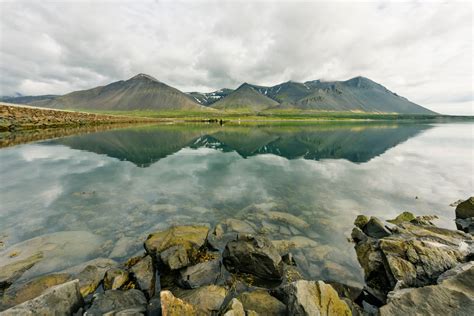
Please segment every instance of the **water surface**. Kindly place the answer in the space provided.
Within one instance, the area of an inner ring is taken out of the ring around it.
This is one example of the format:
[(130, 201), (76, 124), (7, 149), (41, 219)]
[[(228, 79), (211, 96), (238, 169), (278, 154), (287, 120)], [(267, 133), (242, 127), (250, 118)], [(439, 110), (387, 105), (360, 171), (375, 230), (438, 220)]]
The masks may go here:
[[(148, 233), (177, 224), (203, 223), (211, 226), (227, 218), (236, 218), (246, 221), (275, 240), (292, 240), (301, 247), (295, 253), (299, 265), (310, 277), (331, 280), (362, 282), (362, 275), (351, 243), (347, 241), (355, 216), (362, 213), (388, 219), (407, 209), (417, 214), (434, 214), (439, 216), (438, 225), (453, 228), (454, 209), (448, 204), (474, 193), (474, 125), (469, 123), (455, 124), (377, 124), (320, 123), (301, 125), (292, 124), (252, 126), (186, 125), (160, 125), (124, 128), (48, 140), (0, 149), (0, 237), (6, 248), (32, 238), (60, 232), (47, 240), (52, 243), (60, 239), (66, 240), (57, 256), (66, 256), (31, 274), (59, 270), (84, 260), (102, 256), (121, 260), (142, 250), (141, 243)], [(272, 221), (256, 215), (269, 211), (285, 212), (303, 219), (310, 227), (295, 227), (284, 222)], [(82, 239), (91, 248), (81, 256), (76, 256)]]

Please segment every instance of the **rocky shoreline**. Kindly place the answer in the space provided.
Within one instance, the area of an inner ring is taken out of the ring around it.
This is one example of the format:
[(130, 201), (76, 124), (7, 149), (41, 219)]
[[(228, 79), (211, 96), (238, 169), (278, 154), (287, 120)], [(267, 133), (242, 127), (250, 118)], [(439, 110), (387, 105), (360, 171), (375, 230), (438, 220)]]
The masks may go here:
[[(361, 285), (309, 278), (295, 258), (302, 243), (288, 248), (280, 241), (271, 240), (262, 232), (258, 233), (242, 221), (230, 219), (211, 228), (201, 225), (175, 226), (150, 234), (144, 243), (145, 252), (121, 263), (108, 258), (98, 258), (59, 272), (42, 274), (26, 281), (19, 280), (43, 259), (41, 252), (20, 256), (11, 252), (12, 261), (0, 267), (0, 315), (36, 314), (75, 315), (243, 315), (471, 315), (474, 308), (474, 242), (472, 227), (474, 216), (474, 197), (459, 203), (456, 208), (456, 221), (459, 231), (441, 228), (434, 225), (432, 216), (416, 216), (406, 211), (393, 220), (384, 222), (377, 218), (360, 215), (356, 218), (351, 236), (359, 263), (364, 272), (365, 284)], [(297, 227), (308, 225), (296, 217), (286, 216), (282, 213), (272, 212), (269, 216), (288, 222)]]
[(9, 132), (23, 130), (39, 129), (65, 127), (90, 126), (107, 124), (126, 123), (138, 123), (155, 122), (160, 120), (149, 118), (135, 117), (131, 117), (115, 115), (108, 115), (83, 112), (41, 108), (29, 106), (0, 103), (0, 132)]

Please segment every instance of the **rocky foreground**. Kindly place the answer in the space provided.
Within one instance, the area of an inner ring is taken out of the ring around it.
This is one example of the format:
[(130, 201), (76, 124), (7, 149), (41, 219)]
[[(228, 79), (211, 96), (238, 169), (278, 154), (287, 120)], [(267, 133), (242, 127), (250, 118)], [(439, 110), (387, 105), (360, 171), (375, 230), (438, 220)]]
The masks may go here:
[(284, 253), (263, 234), (250, 234), (244, 226), (218, 225), (212, 229), (199, 225), (177, 226), (150, 234), (144, 244), (145, 253), (121, 264), (111, 259), (96, 259), (57, 273), (47, 273), (24, 282), (17, 281), (41, 260), (41, 254), (33, 253), (0, 267), (0, 315), (72, 315), (161, 315), (424, 315), (472, 315), (474, 310), (474, 243), (471, 224), (474, 217), (474, 197), (458, 204), (456, 211), (458, 228), (466, 231), (456, 231), (437, 227), (431, 222), (436, 218), (428, 216), (415, 216), (407, 211), (386, 223), (375, 217), (358, 216), (351, 234), (358, 260), (364, 271), (366, 285), (361, 287), (325, 280), (306, 280), (294, 260), (292, 248)]

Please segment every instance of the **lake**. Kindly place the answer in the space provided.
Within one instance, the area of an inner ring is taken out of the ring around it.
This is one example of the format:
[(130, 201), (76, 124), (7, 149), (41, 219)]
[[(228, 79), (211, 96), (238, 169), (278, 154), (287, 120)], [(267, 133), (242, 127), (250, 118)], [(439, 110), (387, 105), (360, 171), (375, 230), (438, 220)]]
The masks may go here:
[(0, 258), (14, 255), (11, 249), (21, 249), (20, 257), (38, 250), (44, 251), (46, 259), (23, 275), (23, 279), (44, 273), (61, 270), (84, 261), (99, 257), (110, 257), (120, 261), (144, 250), (142, 244), (148, 233), (174, 225), (201, 223), (212, 226), (229, 219), (235, 219), (281, 243), (298, 246), (293, 255), (297, 263), (308, 277), (357, 284), (363, 283), (363, 275), (356, 258), (352, 243), (348, 241), (355, 217), (359, 214), (374, 215), (387, 220), (408, 209), (418, 215), (438, 215), (438, 226), (454, 228), (454, 208), (448, 204), (472, 195), (474, 191), (474, 123), (419, 124), (415, 123), (297, 123), (252, 125), (182, 124), (135, 126), (87, 133), (21, 144), (0, 149), (0, 254)]

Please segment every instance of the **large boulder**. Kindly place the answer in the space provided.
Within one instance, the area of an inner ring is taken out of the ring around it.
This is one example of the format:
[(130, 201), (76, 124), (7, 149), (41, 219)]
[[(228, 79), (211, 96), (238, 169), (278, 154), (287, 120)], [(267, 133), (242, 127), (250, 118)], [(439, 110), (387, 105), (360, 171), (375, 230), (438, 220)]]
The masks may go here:
[(276, 315), (274, 316), (282, 315), (286, 315), (286, 306), (280, 301), (276, 298), (272, 296), (265, 290), (254, 290), (256, 291), (242, 293), (238, 296), (238, 300), (242, 303), (244, 310), (252, 310), (256, 312), (260, 315)]
[(390, 293), (387, 305), (380, 308), (380, 315), (384, 316), (387, 315), (471, 315), (474, 310), (474, 263), (470, 262), (449, 270), (439, 277), (437, 285), (431, 285), (418, 288), (409, 288), (396, 291)]
[(147, 302), (146, 298), (142, 292), (135, 289), (125, 291), (117, 290), (111, 290), (100, 293), (94, 295), (93, 301), (91, 306), (85, 313), (85, 315), (97, 316), (106, 314), (113, 315), (120, 313), (123, 315), (137, 315), (144, 314), (147, 309)]
[(185, 290), (175, 294), (179, 298), (183, 300), (189, 304), (193, 305), (197, 312), (197, 314), (209, 315), (217, 313), (220, 309), (226, 297), (228, 292), (227, 288), (221, 286), (211, 285), (207, 285), (196, 289), (190, 290)]
[(221, 263), (218, 258), (211, 260), (202, 262), (195, 265), (184, 268), (179, 272), (178, 282), (182, 287), (191, 289), (199, 287), (205, 285), (215, 284), (220, 277), (222, 273), (221, 268)]
[(433, 284), (440, 274), (467, 260), (472, 254), (472, 245), (474, 240), (471, 236), (461, 232), (441, 228), (431, 225), (416, 224), (412, 221), (408, 222), (403, 221), (396, 226), (392, 227), (392, 234), (378, 238), (365, 235), (360, 231), (353, 232), (353, 238), (356, 242), (355, 248), (359, 262), (364, 270), (365, 278), (367, 285), (374, 290), (382, 302), (386, 294), (396, 288), (417, 287)]
[(286, 285), (276, 291), (276, 295), (287, 305), (287, 314), (290, 315), (306, 316), (313, 315), (347, 315), (351, 315), (351, 311), (346, 302), (339, 298), (338, 294), (332, 287), (332, 286), (321, 281), (315, 281), (299, 280)]
[(207, 226), (190, 225), (188, 226), (178, 226), (172, 227), (167, 230), (157, 232), (150, 234), (145, 242), (145, 248), (150, 255), (154, 256), (157, 261), (162, 263), (171, 270), (176, 270), (189, 265), (194, 252), (195, 252), (205, 244), (209, 229)]
[(160, 291), (161, 313), (162, 316), (192, 316), (196, 315), (196, 311), (192, 305), (180, 299), (175, 297), (170, 291)]
[(155, 293), (155, 288), (156, 276), (152, 258), (148, 255), (147, 255), (130, 268), (130, 270), (138, 286), (145, 294), (149, 298), (153, 297)]
[(0, 313), (1, 316), (20, 315), (72, 315), (84, 304), (82, 296), (79, 290), (79, 280), (73, 280), (47, 289), (42, 295), (18, 305)]
[(283, 265), (281, 256), (270, 240), (263, 236), (239, 235), (235, 240), (228, 242), (223, 253), (223, 262), (226, 268), (231, 272), (249, 273), (263, 280), (281, 280), (283, 276)]
[(377, 238), (381, 238), (389, 236), (391, 233), (385, 226), (381, 220), (376, 217), (371, 217), (369, 221), (365, 225), (362, 229), (365, 234), (370, 237)]
[(455, 211), (456, 215), (456, 225), (458, 229), (463, 231), (474, 235), (474, 197), (470, 197), (469, 199), (458, 204)]

